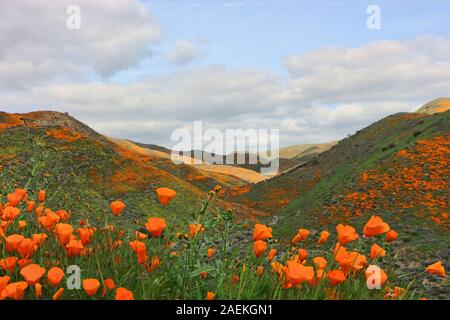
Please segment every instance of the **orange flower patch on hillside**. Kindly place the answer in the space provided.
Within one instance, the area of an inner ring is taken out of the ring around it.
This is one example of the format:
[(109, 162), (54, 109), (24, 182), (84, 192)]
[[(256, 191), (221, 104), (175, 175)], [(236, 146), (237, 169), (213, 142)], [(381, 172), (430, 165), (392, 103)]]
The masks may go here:
[(46, 132), (47, 135), (59, 140), (63, 140), (69, 142), (73, 142), (82, 138), (82, 135), (74, 131), (67, 129), (68, 128), (58, 127), (60, 128), (47, 129)]
[(20, 126), (24, 124), (24, 121), (22, 120), (20, 115), (16, 114), (9, 114), (1, 112), (0, 113), (0, 132), (8, 128), (13, 127)]
[(450, 227), (448, 219), (449, 215), (450, 157), (450, 134), (436, 136), (428, 139), (418, 140), (414, 146), (397, 152), (387, 162), (361, 174), (358, 185), (365, 191), (351, 192), (344, 196), (342, 202), (336, 205), (325, 208), (335, 215), (343, 215), (348, 217), (366, 214), (373, 208), (380, 208), (387, 212), (411, 211), (418, 217), (427, 218), (447, 228)]

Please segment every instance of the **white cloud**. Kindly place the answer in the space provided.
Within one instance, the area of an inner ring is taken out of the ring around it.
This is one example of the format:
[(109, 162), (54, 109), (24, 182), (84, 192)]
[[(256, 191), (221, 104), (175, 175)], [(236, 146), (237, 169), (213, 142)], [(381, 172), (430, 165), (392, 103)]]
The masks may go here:
[(171, 63), (175, 65), (179, 65), (179, 66), (188, 64), (196, 60), (200, 57), (200, 53), (194, 46), (191, 42), (184, 40), (178, 40), (174, 46), (174, 50), (167, 55), (167, 60)]
[[(1, 0), (0, 5), (0, 87), (24, 88), (49, 81), (60, 81), (88, 79), (94, 77), (108, 77), (121, 70), (136, 66), (143, 58), (150, 57), (152, 53), (151, 46), (161, 39), (161, 31), (145, 5), (135, 0), (33, 0)], [(69, 5), (78, 5), (81, 12), (81, 25), (79, 30), (69, 30), (66, 25), (68, 15), (66, 11)]]
[(293, 79), (290, 83), (292, 98), (301, 101), (317, 101), (328, 104), (395, 100), (403, 100), (421, 99), (447, 93), (450, 86), (450, 40), (445, 38), (421, 37), (404, 42), (394, 41), (384, 41), (374, 42), (358, 48), (324, 48), (286, 58), (283, 62)]

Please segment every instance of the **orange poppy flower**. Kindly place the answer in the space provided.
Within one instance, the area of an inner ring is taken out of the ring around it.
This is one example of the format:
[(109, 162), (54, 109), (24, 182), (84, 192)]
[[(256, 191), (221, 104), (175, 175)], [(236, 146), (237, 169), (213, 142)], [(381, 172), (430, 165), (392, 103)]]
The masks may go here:
[(91, 242), (91, 237), (94, 233), (94, 229), (86, 226), (82, 227), (84, 228), (79, 228), (78, 227), (77, 232), (79, 235), (80, 241), (81, 241), (83, 245), (85, 245)]
[(18, 194), (20, 196), (21, 200), (25, 198), (27, 193), (27, 190), (23, 189), (15, 189), (14, 193)]
[(325, 269), (327, 265), (327, 260), (325, 258), (321, 257), (315, 257), (314, 259), (313, 257), (313, 262), (317, 269)]
[(12, 221), (16, 219), (20, 214), (20, 209), (13, 207), (9, 206), (3, 209), (2, 219), (6, 221)]
[(45, 273), (46, 269), (37, 264), (29, 264), (20, 271), (20, 273), (25, 280), (26, 280), (29, 285), (35, 285)]
[(377, 244), (373, 244), (370, 251), (370, 255), (371, 259), (374, 259), (378, 257), (384, 257), (386, 255), (386, 251)]
[(234, 275), (232, 279), (233, 284), (237, 284), (239, 281), (239, 276), (238, 275)]
[(431, 274), (435, 274), (441, 276), (441, 277), (445, 277), (445, 269), (441, 261), (438, 261), (426, 267), (426, 271)]
[(59, 300), (63, 293), (65, 289), (64, 288), (60, 288), (60, 290), (59, 288), (55, 294), (54, 294), (52, 298), (54, 299), (52, 300)]
[(32, 212), (34, 210), (35, 206), (35, 202), (33, 201), (28, 201), (27, 204), (27, 210), (28, 212)]
[(114, 216), (118, 217), (126, 206), (122, 201), (116, 200), (117, 201), (113, 201), (110, 206), (111, 206), (112, 211)]
[(369, 220), (364, 227), (363, 231), (365, 236), (368, 237), (376, 236), (378, 235), (387, 233), (390, 229), (390, 227), (387, 223), (383, 222), (382, 218), (378, 216), (374, 215), (369, 219)]
[(144, 264), (146, 263), (148, 258), (146, 248), (144, 243), (144, 247), (138, 246), (137, 252), (138, 258), (138, 263), (140, 264)]
[(40, 283), (36, 283), (35, 286), (35, 295), (36, 299), (40, 299), (42, 296), (42, 285)]
[(35, 245), (39, 246), (43, 244), (48, 237), (48, 235), (44, 233), (40, 234), (34, 234), (32, 235), (32, 239), (35, 244)]
[(54, 229), (59, 238), (59, 241), (63, 246), (67, 244), (71, 240), (74, 229), (73, 228), (70, 224), (62, 223), (58, 223), (57, 225), (56, 223), (55, 229)]
[(310, 231), (306, 229), (299, 229), (298, 232), (299, 237), (301, 241), (306, 241), (310, 234)]
[(0, 268), (6, 271), (8, 271), (12, 273), (14, 273), (14, 270), (19, 259), (16, 257), (9, 257), (1, 259), (0, 260)]
[(256, 257), (258, 257), (262, 256), (267, 248), (267, 244), (265, 241), (259, 240), (254, 242), (254, 253)]
[(61, 220), (65, 221), (69, 220), (70, 216), (70, 215), (67, 211), (63, 210), (59, 210), (55, 213), (60, 217)]
[(138, 263), (141, 264), (145, 264), (147, 261), (147, 251), (145, 243), (144, 243), (140, 241), (136, 240), (129, 243), (133, 251), (137, 253), (138, 257)]
[(26, 289), (28, 288), (28, 286), (27, 282), (23, 281), (19, 281), (17, 282), (11, 283), (7, 285), (6, 286), (1, 292), (0, 295), (0, 300), (3, 299), (8, 298), (16, 300), (22, 300)]
[(113, 279), (109, 278), (104, 280), (104, 285), (102, 293), (102, 296), (105, 296), (107, 294), (108, 290), (113, 290), (116, 286)]
[(10, 276), (6, 275), (7, 276), (0, 276), (0, 294), (1, 292), (6, 286), (9, 282), (10, 280)]
[(266, 239), (272, 238), (272, 228), (266, 226), (261, 224), (255, 224), (253, 234), (253, 239), (254, 241), (263, 240), (268, 240)]
[(359, 237), (355, 230), (352, 226), (348, 225), (339, 224), (336, 228), (339, 244), (344, 245), (355, 240)]
[(161, 188), (156, 189), (156, 193), (161, 204), (162, 205), (164, 206), (168, 204), (173, 199), (176, 194), (176, 191), (173, 190), (165, 187)]
[(327, 231), (323, 231), (320, 233), (320, 237), (318, 241), (317, 242), (318, 245), (322, 245), (326, 243), (328, 240), (330, 233)]
[(259, 276), (262, 276), (264, 273), (264, 267), (262, 266), (258, 266), (256, 270), (256, 274)]
[(160, 266), (161, 262), (160, 258), (156, 256), (154, 256), (151, 258), (151, 262), (149, 266), (148, 271), (151, 272), (155, 270)]
[(24, 238), (20, 243), (18, 249), (17, 247), (17, 252), (24, 258), (30, 258), (33, 254), (36, 248), (35, 244), (33, 240), (28, 238)]
[(269, 251), (267, 258), (269, 262), (273, 260), (277, 253), (277, 250), (273, 248)]
[(191, 224), (189, 225), (190, 231), (190, 238), (194, 238), (197, 233), (201, 234), (204, 230), (205, 228), (200, 224)]
[(327, 273), (322, 269), (317, 269), (316, 272), (314, 280), (312, 283), (312, 285), (317, 286), (320, 282), (323, 279), (327, 277)]
[(207, 295), (206, 300), (214, 300), (216, 295), (215, 294), (214, 292), (208, 292)]
[(140, 243), (142, 243), (142, 242), (138, 240), (134, 240), (130, 242), (129, 243), (129, 244), (133, 252), (137, 253), (137, 248)]
[(212, 258), (215, 252), (215, 249), (213, 248), (208, 248), (207, 253), (208, 258)]
[(32, 259), (27, 259), (23, 258), (18, 260), (17, 261), (17, 265), (18, 265), (20, 269), (22, 269), (26, 266), (32, 263), (33, 262)]
[(328, 271), (327, 276), (328, 280), (329, 279), (331, 286), (335, 286), (345, 282), (346, 278), (345, 274), (340, 270), (336, 269), (334, 270)]
[(148, 238), (147, 234), (139, 232), (140, 231), (136, 231), (135, 234), (136, 239), (139, 240), (143, 240)]
[(124, 288), (117, 288), (116, 293), (115, 301), (116, 300), (134, 300), (134, 297), (132, 292)]
[(48, 230), (50, 230), (59, 222), (60, 218), (57, 214), (52, 211), (47, 209), (45, 213), (45, 219), (43, 220), (44, 224), (44, 227)]
[(82, 286), (84, 290), (88, 296), (92, 296), (96, 294), (100, 286), (100, 282), (96, 279), (86, 279), (82, 281)]
[(19, 194), (14, 192), (15, 193), (11, 193), (7, 194), (7, 198), (9, 203), (14, 207), (16, 207), (21, 201), (23, 197)]
[(6, 249), (8, 252), (12, 252), (18, 249), (19, 246), (22, 241), (23, 241), (24, 237), (21, 235), (17, 234), (13, 234), (5, 238), (6, 244)]
[(104, 283), (105, 287), (109, 289), (110, 290), (114, 289), (116, 286), (114, 280), (110, 278), (106, 279), (105, 279)]
[(82, 251), (84, 247), (80, 240), (71, 239), (66, 246), (66, 250), (67, 254), (68, 257), (79, 256), (80, 256)]
[(361, 270), (361, 269), (367, 265), (367, 258), (363, 255), (362, 255), (357, 252), (348, 251), (344, 248), (346, 247), (341, 247), (338, 251), (335, 256), (335, 259), (341, 267), (342, 269), (345, 273), (349, 272), (351, 268), (355, 271)]
[(398, 239), (398, 233), (396, 231), (392, 230), (391, 229), (388, 233), (387, 231), (385, 238), (386, 242), (390, 242), (394, 241)]
[(47, 276), (47, 278), (51, 286), (55, 287), (59, 285), (59, 284), (62, 280), (65, 274), (63, 270), (61, 268), (57, 267), (53, 267), (48, 271)]
[(27, 223), (25, 220), (20, 220), (18, 223), (18, 229), (20, 230), (26, 227)]
[(166, 224), (166, 220), (162, 218), (150, 218), (146, 221), (148, 222), (145, 224), (147, 230), (155, 237), (160, 237), (167, 225)]
[(281, 277), (285, 271), (286, 267), (279, 262), (276, 261), (271, 263), (271, 266), (274, 272), (277, 273), (278, 276)]
[(298, 249), (298, 258), (300, 262), (305, 261), (307, 257), (307, 254), (308, 256), (307, 250), (303, 249)]
[(43, 202), (46, 200), (46, 191), (44, 190), (40, 190), (38, 194), (38, 201), (42, 203)]
[(35, 209), (36, 217), (38, 218), (42, 216), (44, 208), (41, 206), (40, 206)]
[(200, 272), (200, 277), (202, 278), (206, 278), (207, 274), (207, 272), (203, 271)]
[(314, 279), (314, 271), (313, 267), (307, 266), (305, 266), (295, 261), (291, 260), (287, 262), (287, 267), (285, 271), (286, 276), (290, 283), (294, 286), (295, 286), (304, 282), (312, 282)]

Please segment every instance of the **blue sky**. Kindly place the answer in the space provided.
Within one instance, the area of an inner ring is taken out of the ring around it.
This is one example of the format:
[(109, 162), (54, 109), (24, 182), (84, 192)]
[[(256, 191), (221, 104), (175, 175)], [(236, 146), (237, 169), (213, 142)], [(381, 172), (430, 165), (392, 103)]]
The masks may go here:
[[(1, 0), (0, 8), (0, 109), (9, 112), (24, 112), (50, 109), (69, 113), (103, 134), (172, 147), (171, 133), (180, 128), (190, 129), (195, 121), (203, 121), (205, 128), (279, 129), (281, 146), (340, 139), (390, 114), (413, 111), (431, 99), (450, 95), (450, 0), (410, 1), (367, 1), (345, 0), (316, 1), (272, 0), (95, 0)], [(379, 6), (381, 14), (381, 30), (369, 30), (366, 26), (368, 5)], [(66, 27), (68, 5), (77, 5), (81, 11), (80, 28), (72, 30)]]
[[(286, 72), (279, 61), (286, 56), (326, 46), (355, 47), (377, 40), (405, 40), (420, 35), (448, 36), (450, 32), (450, 20), (447, 15), (450, 10), (450, 1), (439, 0), (425, 1), (361, 1), (353, 0), (307, 1), (283, 0), (279, 1), (253, 0), (224, 1), (220, 0), (195, 1), (183, 0), (150, 0), (144, 2), (164, 31), (164, 40), (156, 49), (162, 51), (170, 50), (173, 42), (180, 39), (185, 39), (197, 45), (204, 53), (203, 58), (185, 67), (192, 67), (209, 64), (223, 64), (230, 68), (255, 68), (269, 70), (284, 76)], [(148, 69), (152, 73), (168, 73), (179, 69), (158, 58), (150, 59), (139, 68), (117, 78), (118, 81), (125, 81), (137, 75), (148, 76)], [(370, 30), (366, 28), (367, 7), (374, 4), (381, 8), (381, 30)]]

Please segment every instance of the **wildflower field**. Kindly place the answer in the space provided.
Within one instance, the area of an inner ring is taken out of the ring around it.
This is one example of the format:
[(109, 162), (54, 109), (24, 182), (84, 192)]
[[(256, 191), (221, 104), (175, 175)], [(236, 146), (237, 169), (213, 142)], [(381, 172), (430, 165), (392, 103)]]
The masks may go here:
[[(51, 208), (47, 206), (48, 195), (45, 190), (12, 189), (0, 198), (1, 227), (0, 232), (0, 299), (114, 299), (118, 300), (143, 299), (391, 299), (426, 299), (413, 288), (414, 282), (431, 274), (433, 281), (440, 282), (446, 271), (440, 261), (431, 264), (413, 279), (400, 279), (392, 275), (394, 257), (390, 248), (400, 235), (378, 216), (373, 215), (360, 231), (350, 225), (338, 224), (334, 230), (324, 230), (314, 236), (300, 225), (290, 241), (279, 241), (271, 227), (257, 223), (252, 226), (252, 235), (242, 245), (242, 250), (230, 245), (230, 238), (241, 231), (242, 226), (236, 226), (233, 212), (216, 205), (221, 186), (217, 186), (202, 199), (202, 210), (192, 213), (190, 223), (179, 229), (175, 220), (149, 214), (148, 219), (141, 223), (127, 222), (119, 218), (127, 212), (127, 204), (120, 200), (114, 200), (102, 223), (93, 224), (87, 219), (76, 219), (71, 216), (70, 208)], [(161, 206), (170, 207), (177, 190), (161, 187), (154, 190)]]

